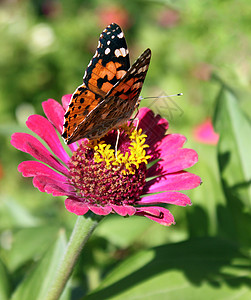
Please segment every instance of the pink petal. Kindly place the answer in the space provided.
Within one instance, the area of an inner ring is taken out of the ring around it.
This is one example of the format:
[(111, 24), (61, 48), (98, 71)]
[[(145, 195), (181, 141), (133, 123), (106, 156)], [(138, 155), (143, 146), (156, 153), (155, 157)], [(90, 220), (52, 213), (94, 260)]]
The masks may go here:
[(35, 176), (33, 180), (33, 185), (37, 188), (42, 192), (50, 193), (54, 196), (65, 196), (63, 195), (70, 196), (70, 195), (74, 196), (75, 194), (74, 189), (75, 191), (74, 187), (68, 184), (58, 181), (46, 176), (40, 175), (39, 176)]
[[(154, 116), (154, 114), (149, 108), (145, 107), (141, 107), (139, 110), (138, 115), (137, 113), (137, 117), (140, 121), (141, 120), (145, 118), (147, 118), (147, 114), (150, 114), (148, 116), (150, 117), (148, 118), (153, 118)], [(144, 120), (142, 124), (144, 125)]]
[(110, 205), (115, 212), (120, 215), (123, 216), (129, 215), (130, 216), (135, 214), (136, 210), (136, 208), (132, 206), (122, 205), (121, 206), (117, 205)]
[(163, 192), (165, 193), (161, 193), (147, 196), (141, 198), (138, 202), (139, 205), (144, 205), (153, 204), (164, 203), (182, 206), (191, 205), (191, 201), (187, 195), (177, 192)]
[(63, 96), (62, 99), (61, 99), (64, 110), (66, 111), (70, 102), (72, 95), (73, 94), (67, 94)]
[(89, 209), (95, 214), (100, 215), (107, 215), (112, 212), (112, 208), (109, 206), (103, 206), (105, 207), (93, 205), (88, 204)]
[[(48, 99), (48, 100), (43, 102), (42, 104), (44, 112), (48, 119), (53, 125), (56, 128), (60, 135), (61, 135), (63, 130), (64, 116), (65, 112), (63, 108), (58, 102), (53, 99)], [(69, 145), (69, 147), (72, 151), (76, 151), (78, 147), (74, 142), (73, 144)]]
[(162, 139), (165, 134), (165, 133), (168, 128), (168, 121), (162, 118), (158, 115), (154, 116), (154, 114), (150, 109), (146, 108), (141, 108), (137, 117), (139, 118), (139, 128), (142, 128), (143, 132), (147, 133), (146, 143), (150, 146), (154, 145), (155, 144)]
[(49, 120), (61, 135), (63, 128), (64, 114), (65, 112), (63, 108), (58, 102), (53, 99), (48, 99), (48, 100), (43, 102), (42, 105), (43, 109), (48, 120)]
[(155, 164), (148, 170), (147, 175), (149, 177), (157, 175), (161, 173), (162, 174), (174, 173), (175, 172), (181, 171), (194, 165), (198, 160), (198, 156), (196, 152), (192, 149), (188, 149), (184, 148), (186, 149), (177, 149), (176, 152), (169, 154), (165, 157), (162, 157), (162, 160), (158, 161), (159, 162)]
[(67, 198), (65, 201), (65, 206), (68, 211), (77, 215), (83, 215), (89, 211), (89, 209), (86, 203), (82, 201), (78, 200), (75, 198)]
[(166, 134), (158, 145), (157, 148), (160, 153), (160, 157), (162, 157), (174, 152), (178, 149), (183, 147), (183, 146), (187, 139), (186, 138), (186, 137), (180, 134), (168, 134), (167, 136)]
[(28, 119), (26, 123), (27, 127), (43, 139), (54, 153), (57, 156), (65, 163), (67, 164), (68, 163), (70, 158), (62, 146), (62, 145), (54, 128), (50, 122), (45, 118), (39, 115), (33, 115), (28, 118)]
[(139, 215), (144, 216), (152, 220), (157, 222), (162, 225), (167, 226), (171, 226), (169, 225), (175, 224), (174, 218), (170, 211), (164, 208), (160, 207), (142, 207), (139, 209), (137, 209), (137, 211), (136, 215)]
[(69, 173), (67, 169), (49, 152), (37, 139), (29, 134), (23, 133), (15, 133), (12, 135), (11, 144), (17, 149), (30, 154), (31, 155), (35, 158), (47, 164), (53, 168), (64, 174), (65, 174), (67, 177)]
[(56, 172), (47, 166), (37, 161), (24, 161), (20, 163), (18, 167), (18, 171), (21, 172), (24, 177), (33, 177), (37, 175), (44, 175), (48, 177), (50, 177), (59, 181), (64, 182), (66, 183), (67, 181), (66, 177)]
[(206, 144), (216, 145), (218, 142), (219, 138), (219, 134), (215, 132), (213, 127), (212, 122), (210, 118), (208, 118), (201, 124), (195, 127), (193, 131), (193, 136), (196, 141)]
[(192, 189), (200, 185), (201, 181), (200, 177), (194, 174), (188, 172), (182, 171), (180, 172), (165, 175), (152, 180), (148, 181), (145, 186), (145, 192), (148, 193), (154, 193), (164, 191), (170, 191), (185, 190)]

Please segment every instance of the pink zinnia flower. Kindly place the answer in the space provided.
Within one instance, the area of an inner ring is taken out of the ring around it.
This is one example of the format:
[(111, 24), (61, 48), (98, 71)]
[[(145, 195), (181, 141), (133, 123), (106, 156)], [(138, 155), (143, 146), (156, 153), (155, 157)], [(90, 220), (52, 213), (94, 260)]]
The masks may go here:
[(123, 28), (127, 29), (131, 27), (132, 19), (127, 10), (121, 6), (115, 5), (110, 5), (104, 4), (106, 5), (102, 6), (97, 9), (98, 21), (101, 27), (102, 28), (107, 26), (107, 24), (114, 23), (118, 24)]
[(0, 161), (0, 180), (2, 178), (4, 173), (3, 170), (1, 163)]
[(158, 16), (158, 20), (157, 20), (159, 25), (165, 28), (171, 28), (175, 26), (179, 23), (180, 19), (180, 14), (178, 11), (171, 9), (164, 9), (166, 10), (161, 10), (160, 14)]
[(193, 131), (193, 136), (195, 140), (201, 143), (206, 144), (216, 145), (218, 142), (219, 138), (219, 134), (215, 132), (213, 127), (212, 122), (210, 118), (208, 118), (200, 124), (195, 127)]
[(206, 81), (210, 80), (212, 73), (213, 68), (212, 67), (211, 65), (203, 62), (201, 62), (194, 68), (192, 72), (193, 76), (200, 80), (205, 81)]
[[(62, 98), (63, 107), (56, 101), (52, 99), (43, 102), (43, 108), (47, 118), (37, 115), (30, 116), (26, 123), (28, 128), (38, 135), (49, 147), (50, 151), (36, 138), (29, 134), (23, 133), (15, 133), (12, 137), (11, 144), (18, 149), (33, 156), (37, 161), (24, 161), (18, 166), (18, 170), (26, 177), (33, 177), (33, 184), (42, 192), (50, 193), (54, 196), (67, 196), (65, 203), (67, 210), (78, 215), (83, 215), (89, 211), (99, 215), (107, 215), (111, 213), (116, 213), (122, 216), (141, 215), (164, 225), (174, 224), (174, 219), (170, 211), (160, 205), (171, 204), (183, 206), (192, 204), (189, 197), (177, 191), (191, 189), (197, 187), (201, 182), (200, 177), (183, 170), (197, 163), (197, 154), (194, 150), (182, 148), (187, 138), (179, 134), (165, 134), (169, 123), (158, 115), (154, 116), (153, 112), (147, 108), (141, 108), (138, 115), (139, 121), (137, 130), (133, 127), (123, 127), (121, 131), (117, 154), (113, 151), (118, 132), (113, 130), (97, 142), (84, 139), (79, 142), (69, 145), (70, 155), (66, 152), (56, 131), (61, 134), (63, 127), (64, 114), (70, 100), (70, 94)], [(148, 169), (147, 162), (152, 163)]]

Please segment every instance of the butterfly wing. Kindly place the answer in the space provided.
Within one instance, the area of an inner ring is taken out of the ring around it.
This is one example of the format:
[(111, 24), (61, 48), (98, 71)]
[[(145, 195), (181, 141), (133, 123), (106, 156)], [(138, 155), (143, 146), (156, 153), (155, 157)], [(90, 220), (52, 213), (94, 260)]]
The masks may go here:
[(76, 137), (77, 136), (85, 137), (89, 139), (97, 139), (101, 137), (110, 130), (118, 127), (126, 122), (131, 116), (138, 104), (139, 100), (139, 96), (149, 65), (151, 57), (151, 53), (150, 49), (146, 49), (145, 51), (130, 68), (121, 80), (117, 82), (114, 86), (108, 93), (103, 101), (98, 104), (87, 116), (83, 122), (78, 127), (75, 132)]
[(80, 85), (73, 94), (70, 103), (66, 112), (64, 116), (64, 121), (62, 137), (63, 137), (65, 142), (68, 144), (72, 143), (74, 138), (74, 141), (78, 140), (82, 138), (81, 136), (77, 136), (75, 132), (79, 125), (83, 122), (86, 117), (103, 99), (86, 88), (85, 84)]
[(86, 117), (104, 98), (107, 93), (117, 82), (120, 79), (124, 76), (130, 65), (129, 60), (129, 56), (124, 35), (120, 27), (116, 24), (112, 23), (101, 33), (97, 49), (85, 72), (84, 79), (83, 77), (84, 83), (76, 89), (72, 96), (71, 100), (64, 119), (64, 128), (62, 136), (67, 144), (69, 144), (84, 137), (78, 134), (81, 131), (79, 127)]
[(125, 74), (130, 67), (129, 56), (126, 41), (123, 33), (120, 27), (116, 24), (112, 22), (101, 34), (99, 40), (97, 49), (85, 72), (83, 80), (87, 88), (93, 92), (103, 97), (109, 92), (112, 88)]
[(133, 108), (139, 97), (149, 66), (151, 57), (151, 51), (148, 47), (142, 54), (135, 62), (121, 80), (107, 93), (106, 98), (115, 96), (116, 97), (127, 101), (127, 106)]

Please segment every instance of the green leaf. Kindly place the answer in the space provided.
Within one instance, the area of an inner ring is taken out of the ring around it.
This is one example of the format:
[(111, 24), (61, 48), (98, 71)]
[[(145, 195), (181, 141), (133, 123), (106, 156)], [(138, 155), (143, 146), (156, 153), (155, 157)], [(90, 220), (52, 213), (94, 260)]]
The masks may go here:
[(139, 238), (149, 226), (149, 223), (145, 222), (144, 218), (134, 217), (124, 218), (120, 216), (110, 216), (112, 217), (105, 218), (102, 222), (102, 226), (98, 227), (95, 233), (96, 235), (107, 239), (109, 242), (121, 247), (127, 247), (131, 245), (134, 241), (139, 239)]
[(9, 298), (9, 290), (10, 292), (9, 281), (8, 276), (6, 268), (1, 260), (0, 261), (0, 299), (3, 300), (8, 300)]
[(249, 121), (239, 107), (238, 102), (234, 95), (228, 90), (226, 88), (222, 88), (217, 101), (214, 120), (215, 126), (220, 135), (220, 139), (218, 145), (218, 157), (221, 180), (225, 196), (228, 204), (226, 208), (230, 211), (232, 220), (235, 225), (235, 232), (233, 232), (238, 240), (250, 245), (251, 241), (251, 157), (251, 126)]
[(251, 299), (250, 281), (251, 277), (251, 268), (250, 258), (241, 253), (234, 245), (229, 242), (216, 238), (201, 238), (169, 245), (161, 246), (140, 252), (126, 260), (117, 267), (104, 279), (99, 288), (86, 297), (85, 300), (100, 299), (154, 299), (154, 297), (161, 299), (184, 299), (188, 300), (201, 299), (201, 294), (206, 299)]
[[(175, 242), (183, 240), (187, 237), (184, 226), (182, 228), (182, 221), (184, 221), (184, 210), (180, 207), (176, 207), (172, 206), (170, 208), (176, 219), (179, 218), (175, 227), (171, 227), (159, 226), (159, 224), (148, 219), (136, 216), (126, 217), (124, 218), (120, 216), (116, 215), (107, 216), (102, 222), (102, 226), (99, 226), (95, 232), (95, 235), (106, 239), (111, 244), (123, 249), (124, 248), (132, 247), (132, 245), (135, 245), (137, 249), (142, 246), (151, 247), (166, 243), (171, 241), (175, 241)], [(151, 236), (151, 239), (148, 237)]]
[[(19, 286), (13, 295), (11, 300), (18, 300), (22, 299), (29, 300), (42, 300), (46, 299), (46, 295), (52, 281), (55, 276), (58, 266), (63, 256), (66, 246), (66, 242), (65, 233), (60, 230), (58, 238), (54, 244), (50, 248), (46, 253), (42, 260), (37, 264), (36, 268), (33, 269)], [(64, 294), (60, 299), (69, 299), (68, 297), (66, 298)]]
[(16, 201), (9, 196), (7, 195), (2, 195), (2, 200), (3, 206), (0, 212), (1, 220), (1, 227), (3, 228), (20, 227), (31, 227), (38, 226), (40, 222), (40, 220), (32, 215), (24, 206), (22, 206)]
[(58, 233), (58, 227), (48, 226), (41, 227), (29, 228), (22, 229), (12, 235), (13, 243), (11, 248), (9, 251), (5, 251), (6, 261), (9, 270), (13, 272), (22, 265), (28, 261), (35, 259), (39, 257), (47, 250), (49, 245), (54, 241)]
[(192, 238), (206, 236), (217, 236), (226, 237), (227, 239), (231, 239), (235, 227), (233, 223), (233, 219), (227, 208), (227, 201), (221, 185), (221, 180), (219, 172), (217, 156), (217, 150), (215, 146), (202, 144), (197, 146), (192, 144), (190, 147), (196, 149), (199, 157), (199, 162), (195, 165), (191, 171), (201, 177), (202, 181), (202, 185), (198, 188), (186, 191), (186, 193), (192, 201), (193, 205), (185, 209), (188, 221), (186, 227), (189, 232), (189, 237)]
[(232, 192), (238, 196), (246, 207), (251, 211), (251, 139), (250, 141), (251, 133), (251, 126), (249, 121), (239, 107), (237, 99), (234, 96), (228, 89), (222, 89), (218, 98), (215, 114), (215, 126), (220, 135), (220, 139), (218, 145), (218, 152), (220, 167), (222, 174), (222, 178), (227, 186), (232, 188)]

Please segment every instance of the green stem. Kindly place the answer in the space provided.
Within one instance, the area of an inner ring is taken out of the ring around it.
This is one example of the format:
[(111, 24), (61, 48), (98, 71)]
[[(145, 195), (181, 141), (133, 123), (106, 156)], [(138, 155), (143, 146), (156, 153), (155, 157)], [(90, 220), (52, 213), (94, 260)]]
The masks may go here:
[(79, 216), (77, 220), (69, 241), (65, 252), (60, 265), (59, 266), (56, 276), (47, 295), (46, 300), (58, 300), (65, 287), (66, 284), (73, 270), (75, 264), (80, 254), (82, 249), (96, 227), (100, 220), (104, 217), (91, 214), (83, 216)]

